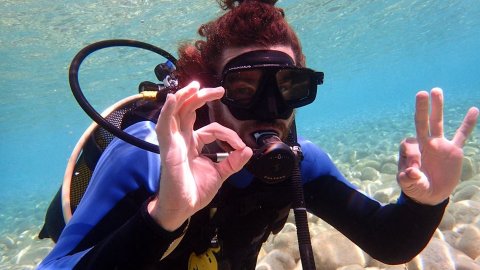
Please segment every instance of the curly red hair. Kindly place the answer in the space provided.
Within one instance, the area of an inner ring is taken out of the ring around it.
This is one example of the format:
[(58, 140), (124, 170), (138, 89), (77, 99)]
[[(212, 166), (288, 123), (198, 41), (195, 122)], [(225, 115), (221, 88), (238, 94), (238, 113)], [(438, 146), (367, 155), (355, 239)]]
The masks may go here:
[(177, 70), (176, 74), (182, 87), (194, 80), (199, 81), (203, 87), (214, 87), (218, 86), (217, 71), (222, 53), (226, 48), (234, 48), (250, 46), (254, 46), (267, 47), (275, 45), (291, 46), (295, 55), (295, 60), (298, 66), (304, 66), (305, 60), (298, 37), (285, 19), (283, 10), (274, 6), (277, 0), (247, 0), (241, 1), (224, 0), (218, 1), (223, 9), (228, 10), (225, 14), (218, 18), (201, 26), (198, 31), (199, 35), (205, 40), (199, 40), (193, 44), (184, 44), (179, 47), (179, 59), (177, 63)]

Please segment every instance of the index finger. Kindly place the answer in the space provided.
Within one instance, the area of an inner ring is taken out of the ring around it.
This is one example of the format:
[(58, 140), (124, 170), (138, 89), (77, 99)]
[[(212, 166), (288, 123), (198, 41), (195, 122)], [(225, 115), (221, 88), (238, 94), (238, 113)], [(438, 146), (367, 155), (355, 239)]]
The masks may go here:
[(219, 140), (227, 142), (232, 148), (236, 149), (240, 149), (246, 147), (245, 143), (241, 139), (236, 132), (215, 122), (207, 125), (195, 131), (196, 136), (199, 140), (199, 150), (203, 149), (203, 145), (208, 144), (215, 141), (215, 140)]
[(180, 120), (180, 126), (181, 130), (187, 132), (192, 132), (196, 118), (196, 114), (195, 111), (204, 105), (206, 102), (221, 98), (223, 95), (224, 91), (222, 87), (218, 87), (216, 88), (205, 88), (200, 90), (196, 92), (192, 95), (181, 105), (178, 111), (178, 115)]
[(456, 132), (452, 141), (454, 144), (460, 147), (463, 147), (466, 141), (473, 130), (475, 126), (478, 119), (479, 113), (479, 109), (475, 107), (471, 107), (468, 111), (461, 125), (457, 131)]
[(188, 114), (194, 111), (203, 106), (206, 102), (211, 101), (218, 99), (219, 99), (223, 96), (224, 92), (224, 91), (223, 87), (218, 87), (214, 88), (205, 88), (201, 89), (187, 99), (184, 103), (179, 111), (179, 114), (183, 115), (184, 114)]

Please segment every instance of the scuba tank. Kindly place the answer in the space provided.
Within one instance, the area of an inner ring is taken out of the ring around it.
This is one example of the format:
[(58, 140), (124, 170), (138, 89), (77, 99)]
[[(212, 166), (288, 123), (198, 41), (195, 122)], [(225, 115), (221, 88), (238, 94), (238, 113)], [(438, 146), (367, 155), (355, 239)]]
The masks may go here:
[[(83, 110), (95, 121), (84, 133), (75, 147), (68, 162), (63, 183), (49, 207), (46, 214), (45, 223), (39, 235), (40, 239), (51, 237), (55, 242), (73, 214), (88, 185), (96, 164), (102, 153), (114, 137), (118, 138), (150, 152), (159, 153), (158, 146), (139, 139), (123, 131), (125, 127), (139, 121), (156, 119), (167, 94), (177, 91), (178, 83), (174, 75), (176, 59), (170, 54), (162, 49), (146, 43), (132, 40), (105, 40), (90, 45), (81, 50), (72, 61), (69, 72), (69, 80), (72, 93)], [(115, 104), (101, 114), (92, 107), (83, 94), (79, 83), (78, 76), (80, 65), (87, 56), (100, 49), (120, 46), (133, 47), (148, 50), (163, 56), (167, 61), (156, 66), (154, 72), (160, 82), (156, 83), (146, 81), (139, 84), (139, 94), (126, 98)], [(293, 199), (292, 206), (294, 211), (301, 258), (303, 269), (315, 269), (304, 201), (299, 166), (302, 158), (301, 149), (297, 142), (295, 125), (292, 126), (287, 143), (281, 141), (276, 134), (268, 132), (259, 133), (255, 135), (259, 149), (255, 149), (253, 157), (247, 165), (247, 169), (257, 178), (268, 184), (278, 183), (290, 179)]]

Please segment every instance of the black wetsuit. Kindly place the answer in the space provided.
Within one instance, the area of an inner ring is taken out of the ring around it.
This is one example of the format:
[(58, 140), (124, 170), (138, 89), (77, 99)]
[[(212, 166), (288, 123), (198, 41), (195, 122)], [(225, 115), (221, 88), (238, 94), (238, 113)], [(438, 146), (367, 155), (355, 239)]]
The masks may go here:
[[(258, 252), (270, 233), (277, 232), (282, 228), (289, 211), (291, 200), (288, 182), (268, 186), (255, 179), (244, 169), (227, 180), (209, 207), (192, 216), (181, 242), (168, 256), (160, 260), (173, 240), (182, 234), (186, 224), (174, 232), (167, 232), (154, 222), (146, 210), (146, 204), (157, 190), (160, 171), (159, 155), (142, 150), (120, 140), (114, 140), (103, 154), (97, 165), (91, 182), (71, 221), (67, 225), (54, 249), (40, 265), (38, 269), (188, 269), (189, 256), (193, 253), (200, 254), (213, 246), (211, 240), (216, 239), (221, 250), (216, 253), (220, 269), (254, 269)], [(302, 181), (307, 209), (336, 228), (373, 257), (388, 264), (399, 264), (410, 260), (424, 248), (441, 220), (447, 201), (435, 206), (424, 206), (414, 202), (402, 194), (396, 203), (383, 205), (362, 193), (343, 177), (325, 152), (307, 140), (299, 139), (304, 158), (301, 164)], [(130, 126), (126, 131), (149, 142), (156, 143), (156, 136), (153, 123), (145, 121)]]

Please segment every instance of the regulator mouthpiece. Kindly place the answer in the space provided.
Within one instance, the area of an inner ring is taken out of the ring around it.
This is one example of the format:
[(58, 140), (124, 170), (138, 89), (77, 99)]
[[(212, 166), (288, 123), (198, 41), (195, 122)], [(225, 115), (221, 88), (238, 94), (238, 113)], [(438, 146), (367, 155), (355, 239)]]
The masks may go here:
[(245, 167), (256, 177), (269, 184), (273, 184), (281, 182), (287, 179), (291, 176), (295, 161), (295, 156), (291, 148), (281, 140), (276, 132), (270, 131), (261, 131), (253, 134), (259, 148), (255, 150), (252, 157)]

